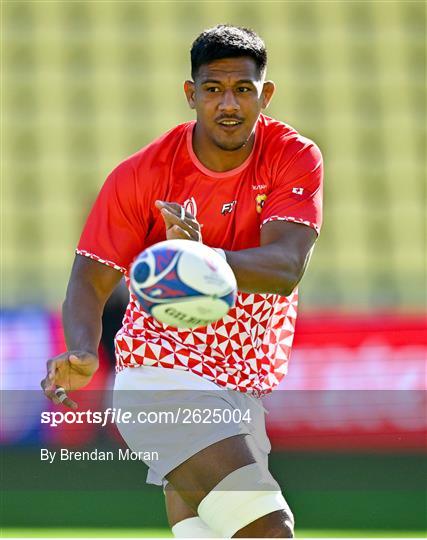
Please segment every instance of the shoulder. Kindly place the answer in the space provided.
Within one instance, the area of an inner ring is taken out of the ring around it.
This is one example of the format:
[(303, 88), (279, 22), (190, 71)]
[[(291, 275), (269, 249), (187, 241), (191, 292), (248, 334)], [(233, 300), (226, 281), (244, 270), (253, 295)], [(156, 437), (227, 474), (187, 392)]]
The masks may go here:
[(145, 170), (149, 170), (153, 174), (157, 168), (163, 170), (165, 167), (169, 167), (172, 159), (185, 140), (186, 135), (188, 128), (193, 122), (188, 122), (179, 125), (173, 128), (122, 161), (112, 172), (117, 176), (122, 176), (137, 175)]
[(261, 115), (259, 120), (262, 134), (262, 148), (264, 155), (269, 156), (277, 163), (277, 161), (291, 163), (296, 159), (316, 163), (322, 163), (322, 155), (320, 149), (314, 141), (304, 136), (291, 126), (287, 124), (264, 115)]

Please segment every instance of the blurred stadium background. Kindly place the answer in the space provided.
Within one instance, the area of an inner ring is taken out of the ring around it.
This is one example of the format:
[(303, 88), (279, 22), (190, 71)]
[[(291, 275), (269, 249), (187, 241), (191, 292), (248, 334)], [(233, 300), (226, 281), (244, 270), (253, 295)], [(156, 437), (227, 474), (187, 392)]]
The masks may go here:
[[(191, 119), (182, 91), (182, 81), (189, 76), (189, 47), (200, 30), (223, 21), (254, 28), (265, 39), (269, 53), (269, 76), (279, 86), (268, 114), (290, 124), (319, 143), (325, 158), (325, 223), (311, 264), (301, 287), (300, 316), (289, 375), (282, 389), (269, 399), (268, 426), (273, 445), (272, 468), (283, 485), (305, 535), (347, 536), (357, 529), (365, 536), (379, 534), (408, 536), (425, 528), (425, 363), (427, 348), (425, 320), (425, 2), (334, 2), (126, 2), (96, 1), (78, 2), (16, 1), (2, 1), (2, 124), (1, 243), (2, 277), (1, 345), (3, 390), (34, 390), (31, 411), (18, 407), (4, 416), (2, 425), (3, 469), (10, 472), (3, 499), (1, 521), (11, 535), (42, 528), (43, 534), (77, 534), (80, 526), (86, 535), (99, 533), (151, 535), (166, 525), (161, 492), (143, 486), (144, 473), (138, 463), (116, 471), (78, 469), (88, 482), (59, 490), (45, 483), (34, 451), (42, 445), (101, 446), (107, 448), (118, 443), (113, 435), (98, 435), (87, 428), (52, 434), (40, 429), (38, 413), (49, 406), (37, 390), (47, 358), (63, 350), (59, 313), (75, 248), (87, 212), (106, 175), (118, 162), (176, 124)], [(103, 351), (102, 368), (92, 388), (110, 385), (112, 370), (107, 347)], [(123, 483), (123, 477), (142, 478), (138, 490)], [(102, 482), (110, 474), (111, 486)]]

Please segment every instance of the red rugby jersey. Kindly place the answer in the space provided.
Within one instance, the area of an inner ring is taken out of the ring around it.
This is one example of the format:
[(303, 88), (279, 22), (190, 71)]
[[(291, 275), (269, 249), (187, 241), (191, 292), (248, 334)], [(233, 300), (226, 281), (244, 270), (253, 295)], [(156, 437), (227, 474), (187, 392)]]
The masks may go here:
[[(165, 239), (164, 222), (154, 203), (157, 199), (179, 203), (194, 214), (202, 227), (203, 242), (209, 246), (237, 250), (259, 246), (261, 225), (273, 220), (293, 221), (313, 228), (319, 233), (322, 219), (322, 182), (323, 170), (321, 153), (316, 145), (289, 126), (261, 114), (257, 124), (254, 147), (246, 161), (238, 168), (225, 172), (215, 172), (208, 169), (197, 159), (192, 147), (192, 133), (195, 121), (179, 125), (121, 163), (108, 177), (88, 218), (76, 252), (118, 269), (127, 275), (131, 262), (144, 248)], [(289, 296), (239, 293), (236, 304), (223, 319), (204, 328), (180, 330), (159, 323), (141, 309), (135, 297), (131, 295), (122, 328), (116, 336), (117, 368), (145, 365), (188, 370), (227, 388), (259, 395), (270, 392), (285, 375), (292, 345), (297, 309), (297, 289)]]

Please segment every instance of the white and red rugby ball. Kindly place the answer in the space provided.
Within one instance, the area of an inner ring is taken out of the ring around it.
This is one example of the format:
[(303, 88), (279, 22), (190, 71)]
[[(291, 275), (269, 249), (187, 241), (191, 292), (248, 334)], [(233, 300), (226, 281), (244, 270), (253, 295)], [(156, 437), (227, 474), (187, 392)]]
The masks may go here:
[(199, 242), (178, 239), (160, 242), (147, 248), (136, 258), (131, 267), (130, 276), (131, 292), (136, 296), (139, 303), (145, 311), (159, 321), (167, 325), (179, 328), (192, 328), (205, 326), (224, 317), (235, 302), (237, 291), (237, 283), (232, 270), (225, 260), (218, 252)]

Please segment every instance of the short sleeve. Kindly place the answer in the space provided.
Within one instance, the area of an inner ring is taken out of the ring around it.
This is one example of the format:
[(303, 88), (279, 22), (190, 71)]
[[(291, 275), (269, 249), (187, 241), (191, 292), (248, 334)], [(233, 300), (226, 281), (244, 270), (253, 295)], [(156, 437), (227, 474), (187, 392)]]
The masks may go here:
[(313, 228), (319, 234), (322, 222), (322, 196), (323, 174), (323, 162), (320, 150), (312, 141), (300, 138), (291, 144), (280, 158), (271, 191), (267, 195), (261, 214), (261, 225), (271, 221), (280, 220), (289, 221), (303, 224)]
[[(135, 256), (143, 249), (147, 230), (147, 219), (143, 214), (143, 195), (137, 181), (137, 176), (131, 164), (125, 161), (116, 168), (107, 178), (100, 192), (88, 217), (76, 250), (78, 254), (86, 256), (126, 273)], [(150, 204), (145, 204), (146, 212)]]

